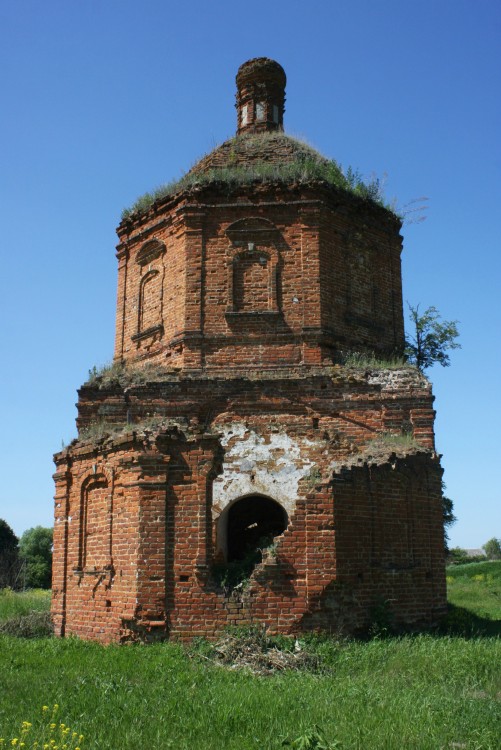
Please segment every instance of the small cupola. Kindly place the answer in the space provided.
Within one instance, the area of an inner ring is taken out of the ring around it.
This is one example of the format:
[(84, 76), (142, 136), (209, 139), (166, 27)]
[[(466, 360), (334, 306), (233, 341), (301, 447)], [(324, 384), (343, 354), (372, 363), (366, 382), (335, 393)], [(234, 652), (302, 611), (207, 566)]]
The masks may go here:
[(285, 97), (286, 76), (282, 67), (276, 62), (266, 57), (252, 59), (241, 65), (236, 76), (237, 90), (236, 100), (237, 116), (237, 135), (249, 132), (282, 131)]

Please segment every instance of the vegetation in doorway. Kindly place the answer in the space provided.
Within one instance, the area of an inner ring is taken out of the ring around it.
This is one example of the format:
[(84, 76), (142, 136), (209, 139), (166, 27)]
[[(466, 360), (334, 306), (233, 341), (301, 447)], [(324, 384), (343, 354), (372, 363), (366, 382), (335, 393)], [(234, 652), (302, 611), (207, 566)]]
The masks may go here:
[(272, 536), (267, 536), (260, 539), (256, 547), (248, 550), (242, 559), (229, 561), (229, 562), (215, 564), (212, 569), (212, 576), (214, 581), (219, 588), (223, 589), (224, 592), (227, 596), (236, 591), (244, 592), (249, 584), (251, 574), (256, 566), (263, 561), (263, 553), (268, 553), (271, 557), (276, 557), (276, 545)]

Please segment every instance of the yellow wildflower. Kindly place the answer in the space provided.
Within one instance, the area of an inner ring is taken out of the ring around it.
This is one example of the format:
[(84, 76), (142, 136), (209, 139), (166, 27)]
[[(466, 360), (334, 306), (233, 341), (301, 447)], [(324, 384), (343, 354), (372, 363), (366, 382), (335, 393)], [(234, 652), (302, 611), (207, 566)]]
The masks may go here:
[(48, 710), (48, 706), (47, 705), (43, 705), (45, 706), (42, 706), (42, 711), (46, 712)]
[(18, 738), (13, 738), (11, 741), (11, 745), (14, 746), (16, 746), (18, 742)]

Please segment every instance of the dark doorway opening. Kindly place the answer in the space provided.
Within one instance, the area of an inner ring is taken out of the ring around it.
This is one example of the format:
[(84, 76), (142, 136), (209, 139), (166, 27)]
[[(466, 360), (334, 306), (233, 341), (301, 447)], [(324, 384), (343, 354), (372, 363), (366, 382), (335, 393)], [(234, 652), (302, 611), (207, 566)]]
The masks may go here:
[(260, 550), (271, 545), (275, 537), (283, 533), (287, 526), (287, 514), (280, 504), (269, 498), (258, 495), (252, 495), (241, 499), (233, 504), (228, 510), (227, 529), (227, 562), (242, 561), (257, 553), (255, 564), (260, 561)]

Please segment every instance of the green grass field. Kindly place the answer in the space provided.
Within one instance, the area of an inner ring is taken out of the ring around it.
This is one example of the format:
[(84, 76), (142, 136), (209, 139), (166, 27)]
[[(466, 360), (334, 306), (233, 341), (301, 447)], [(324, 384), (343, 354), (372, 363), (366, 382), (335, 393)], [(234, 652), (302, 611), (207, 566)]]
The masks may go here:
[[(23, 639), (0, 635), (0, 735), (10, 745), (23, 721), (33, 722), (25, 741), (30, 749), (39, 725), (55, 704), (59, 704), (58, 719), (85, 736), (80, 750), (251, 750), (276, 750), (287, 739), (295, 739), (317, 725), (331, 747), (365, 750), (437, 750), (443, 749), (501, 750), (501, 563), (480, 563), (447, 570), (454, 623), (467, 622), (466, 635), (424, 635), (376, 639), (368, 642), (320, 640), (310, 646), (322, 658), (323, 672), (284, 672), (266, 677), (220, 667), (200, 655), (189, 656), (183, 648), (171, 642), (152, 646), (106, 647), (73, 639)], [(0, 619), (4, 616), (5, 598), (0, 596)], [(497, 628), (498, 636), (484, 634), (490, 627)], [(310, 743), (305, 749), (322, 746)], [(472, 621), (478, 628), (472, 633)], [(42, 705), (51, 707), (43, 713)]]
[(14, 592), (9, 589), (0, 589), (0, 622), (13, 617), (26, 615), (34, 611), (46, 611), (50, 606), (50, 600), (51, 592), (46, 590), (37, 589), (24, 592)]
[(475, 613), (479, 617), (494, 621), (501, 621), (501, 561), (491, 562), (485, 562), (453, 566), (447, 569), (448, 599), (453, 605), (463, 608)]

